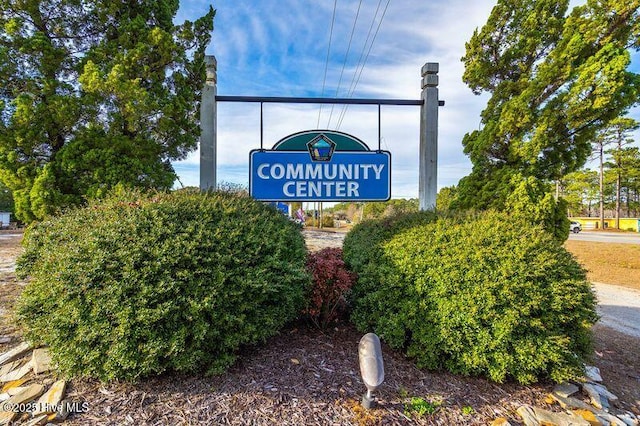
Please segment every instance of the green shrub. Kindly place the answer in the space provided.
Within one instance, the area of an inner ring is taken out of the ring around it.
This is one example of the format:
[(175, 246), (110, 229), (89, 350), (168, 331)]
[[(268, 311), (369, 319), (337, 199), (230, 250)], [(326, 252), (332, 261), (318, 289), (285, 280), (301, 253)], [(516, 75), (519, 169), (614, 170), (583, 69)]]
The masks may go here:
[(343, 245), (344, 259), (348, 266), (358, 274), (365, 268), (368, 263), (376, 263), (378, 259), (384, 256), (383, 245), (389, 238), (405, 229), (434, 221), (437, 216), (431, 212), (416, 212), (412, 213), (405, 213), (379, 219), (367, 220), (354, 226), (346, 236)]
[(367, 242), (362, 236), (345, 240), (344, 252), (347, 263), (359, 265), (356, 271), (359, 275), (352, 319), (362, 331), (375, 331), (392, 347), (405, 350), (421, 367), (446, 370), (467, 375), (484, 375), (499, 382), (511, 377), (524, 384), (546, 377), (559, 381), (581, 374), (583, 361), (591, 352), (590, 326), (596, 321), (595, 298), (582, 268), (551, 234), (544, 231), (541, 226), (531, 226), (524, 220), (496, 212), (462, 218), (441, 218), (434, 222), (405, 228), (387, 237), (386, 242), (376, 244), (379, 249), (367, 251), (353, 242)]
[[(391, 285), (391, 280), (395, 279), (397, 274), (388, 275), (385, 260), (384, 243), (394, 235), (406, 229), (435, 221), (437, 216), (431, 212), (419, 212), (399, 215), (380, 219), (367, 220), (353, 227), (351, 231), (347, 234), (343, 243), (343, 257), (346, 265), (358, 275), (358, 279), (351, 292), (350, 304), (354, 310), (351, 316), (353, 322), (362, 330), (375, 330), (379, 334), (383, 332), (385, 341), (396, 348), (400, 348), (404, 345), (405, 337), (404, 325), (400, 324), (395, 325), (395, 318), (394, 311), (400, 308), (401, 304), (397, 303), (401, 301), (406, 297), (405, 288), (399, 285)], [(384, 291), (380, 291), (381, 283), (386, 283)]]
[(506, 211), (512, 216), (517, 216), (525, 222), (542, 226), (545, 230), (551, 233), (561, 243), (567, 240), (569, 233), (570, 221), (567, 216), (567, 210), (568, 206), (567, 202), (563, 199), (556, 200), (548, 185), (533, 177), (524, 177), (518, 174), (512, 178), (513, 191), (506, 198)]
[(211, 373), (220, 372), (234, 361), (239, 346), (263, 341), (300, 313), (309, 277), (305, 270), (306, 251), (303, 238), (296, 226), (277, 211), (245, 196), (222, 192), (203, 194), (191, 191), (180, 191), (169, 194), (144, 195), (121, 194), (89, 207), (72, 211), (32, 227), (25, 236), (25, 253), (19, 260), (19, 273), (32, 276), (20, 299), (18, 313), (25, 326), (28, 340), (49, 345), (54, 361), (65, 375), (130, 380), (168, 370), (189, 371), (204, 369)]
[(356, 279), (355, 274), (346, 269), (342, 255), (342, 249), (329, 247), (308, 255), (306, 266), (312, 278), (312, 286), (309, 292), (307, 306), (304, 312), (319, 329), (326, 329), (331, 323), (347, 318), (347, 301), (346, 297)]

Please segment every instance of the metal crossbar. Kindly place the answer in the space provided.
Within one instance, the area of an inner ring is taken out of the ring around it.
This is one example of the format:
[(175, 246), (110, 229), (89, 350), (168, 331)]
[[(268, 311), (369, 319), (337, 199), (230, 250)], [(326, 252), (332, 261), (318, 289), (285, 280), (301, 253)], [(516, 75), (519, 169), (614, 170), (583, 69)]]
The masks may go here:
[[(360, 105), (378, 105), (378, 151), (381, 151), (381, 105), (408, 106), (422, 106), (425, 100), (391, 99), (377, 99), (355, 98), (313, 98), (291, 97), (270, 97), (248, 96), (231, 96), (219, 95), (215, 97), (217, 102), (235, 102), (260, 103), (260, 149), (263, 150), (263, 103), (287, 103), (310, 104), (337, 104)], [(439, 101), (439, 106), (444, 106), (444, 101)]]
[(379, 99), (345, 98), (313, 98), (291, 97), (269, 97), (247, 96), (229, 96), (217, 95), (215, 101), (224, 102), (245, 102), (278, 103), (290, 103), (313, 104), (342, 104), (365, 105), (382, 105), (419, 106), (423, 105), (424, 101), (420, 100), (392, 99)]

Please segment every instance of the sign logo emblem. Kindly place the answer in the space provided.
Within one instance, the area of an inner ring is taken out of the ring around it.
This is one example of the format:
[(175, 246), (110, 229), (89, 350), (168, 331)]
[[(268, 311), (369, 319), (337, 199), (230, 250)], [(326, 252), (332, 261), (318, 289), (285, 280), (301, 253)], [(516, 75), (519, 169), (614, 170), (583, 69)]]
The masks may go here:
[(321, 134), (315, 138), (307, 143), (308, 150), (311, 157), (312, 161), (319, 161), (326, 162), (330, 161), (336, 146), (336, 144), (324, 134)]

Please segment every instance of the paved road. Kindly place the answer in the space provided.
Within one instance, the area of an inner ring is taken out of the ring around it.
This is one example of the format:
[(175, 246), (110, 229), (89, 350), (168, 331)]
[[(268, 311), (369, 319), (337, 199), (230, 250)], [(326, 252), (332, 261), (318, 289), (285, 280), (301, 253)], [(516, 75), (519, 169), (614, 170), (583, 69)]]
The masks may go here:
[(598, 300), (598, 313), (601, 317), (598, 323), (612, 328), (629, 335), (640, 337), (640, 291), (614, 285), (599, 283), (593, 283), (595, 288)]
[(640, 244), (640, 233), (621, 233), (589, 231), (583, 231), (577, 234), (570, 233), (569, 240), (582, 241), (613, 243)]
[(12, 240), (20, 237), (24, 234), (20, 233), (0, 233), (0, 240)]

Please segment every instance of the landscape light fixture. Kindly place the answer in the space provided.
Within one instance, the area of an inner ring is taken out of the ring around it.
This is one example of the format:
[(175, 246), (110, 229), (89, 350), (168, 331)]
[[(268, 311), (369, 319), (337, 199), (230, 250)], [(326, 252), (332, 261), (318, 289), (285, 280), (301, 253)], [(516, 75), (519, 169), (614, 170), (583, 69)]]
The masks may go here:
[(361, 338), (359, 345), (359, 362), (361, 375), (364, 383), (367, 388), (367, 393), (363, 395), (362, 404), (365, 409), (369, 409), (375, 407), (375, 398), (372, 393), (381, 385), (384, 380), (384, 367), (380, 341), (378, 336), (373, 333), (368, 333)]

